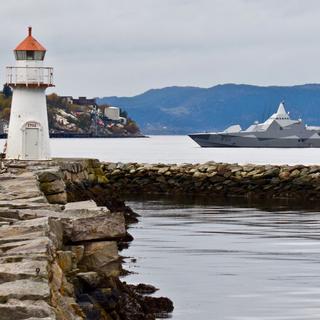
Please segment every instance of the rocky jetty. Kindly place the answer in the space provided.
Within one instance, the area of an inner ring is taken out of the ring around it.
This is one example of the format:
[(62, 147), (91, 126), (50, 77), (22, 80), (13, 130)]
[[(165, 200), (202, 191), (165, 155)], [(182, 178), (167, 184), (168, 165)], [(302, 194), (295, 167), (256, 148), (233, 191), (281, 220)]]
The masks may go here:
[(274, 165), (254, 165), (252, 164), (244, 165), (209, 162), (202, 164), (182, 164), (178, 165), (162, 164), (114, 163), (106, 163), (102, 164), (102, 169), (108, 181), (108, 187), (111, 192), (150, 194), (181, 194), (204, 195), (212, 197), (241, 197), (263, 199), (320, 200), (320, 166), (306, 166), (300, 165), (292, 166), (284, 165), (280, 166)]
[(171, 165), (167, 164), (101, 163), (97, 160), (57, 159), (49, 162), (5, 162), (0, 167), (0, 320), (5, 319), (47, 319), (72, 320), (83, 319), (132, 320), (155, 319), (157, 314), (173, 311), (173, 304), (168, 298), (148, 296), (158, 289), (151, 286), (142, 284), (134, 286), (121, 281), (119, 277), (124, 273), (120, 251), (133, 239), (127, 231), (128, 224), (137, 221), (137, 215), (120, 199), (119, 194), (156, 194), (203, 195), (216, 198), (237, 197), (264, 199), (292, 199), (300, 201), (320, 201), (320, 166), (308, 166), (242, 165), (210, 162), (203, 164), (191, 164)]
[[(126, 218), (134, 216), (133, 212), (117, 199), (109, 198), (101, 191), (108, 182), (98, 161), (94, 160), (58, 160), (47, 162), (7, 162), (1, 167), (0, 178), (0, 320), (41, 319), (59, 319), (63, 320), (74, 319), (155, 319), (155, 314), (172, 311), (173, 307), (172, 302), (166, 298), (155, 298), (141, 294), (141, 286), (137, 288), (120, 281), (119, 277), (123, 271), (119, 248), (132, 237), (128, 235), (126, 227)], [(94, 199), (101, 203), (108, 204), (112, 210), (97, 204)]]

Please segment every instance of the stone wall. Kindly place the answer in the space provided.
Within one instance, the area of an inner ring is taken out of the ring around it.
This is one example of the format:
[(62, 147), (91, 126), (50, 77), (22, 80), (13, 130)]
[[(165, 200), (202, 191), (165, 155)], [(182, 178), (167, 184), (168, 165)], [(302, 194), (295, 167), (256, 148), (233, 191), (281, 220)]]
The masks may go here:
[(306, 166), (300, 165), (296, 166), (256, 165), (243, 165), (210, 162), (203, 164), (188, 164), (174, 165), (156, 164), (152, 165), (148, 164), (126, 163), (103, 163), (102, 168), (108, 181), (108, 187), (112, 192), (154, 194), (180, 194), (209, 195), (212, 197), (241, 197), (266, 199), (271, 198), (320, 200), (320, 166)]
[(41, 164), (35, 162), (33, 168), (29, 169), (27, 163), (7, 163), (5, 172), (0, 175), (0, 307), (0, 319), (84, 319), (84, 314), (76, 302), (74, 288), (62, 266), (62, 261), (61, 257), (65, 251), (63, 243), (63, 224), (59, 217), (62, 210), (59, 206), (49, 204), (43, 194), (39, 189), (37, 178), (34, 171), (42, 169)]
[(94, 200), (68, 203), (70, 199), (74, 201), (79, 199), (95, 197), (112, 204), (110, 200), (104, 200), (106, 194), (98, 195), (107, 181), (99, 164), (96, 160), (66, 161), (60, 160), (47, 162), (6, 162), (5, 170), (0, 176), (0, 320), (5, 319), (57, 319), (61, 320), (96, 319), (108, 320), (117, 319), (155, 319), (155, 312), (172, 311), (173, 306), (170, 299), (147, 297), (139, 293), (139, 287), (131, 286), (118, 280), (123, 271), (119, 249), (129, 238), (126, 228), (125, 213), (98, 206)]
[(54, 203), (65, 204), (65, 203), (81, 199), (82, 200), (87, 200), (92, 198), (87, 192), (92, 188), (99, 188), (102, 190), (104, 186), (108, 181), (103, 172), (99, 161), (95, 159), (73, 159), (68, 160), (64, 159), (58, 159), (51, 162), (51, 166), (37, 175), (40, 183), (40, 188), (44, 193), (50, 203)]

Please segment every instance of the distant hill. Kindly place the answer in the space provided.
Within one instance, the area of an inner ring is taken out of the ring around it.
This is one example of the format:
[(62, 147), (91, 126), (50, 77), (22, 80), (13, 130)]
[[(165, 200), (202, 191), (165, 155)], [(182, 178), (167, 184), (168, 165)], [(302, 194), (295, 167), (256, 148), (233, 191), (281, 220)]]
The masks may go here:
[(133, 97), (105, 97), (97, 100), (99, 104), (109, 104), (125, 108), (136, 121), (144, 133), (151, 134), (169, 134), (221, 130), (232, 124), (239, 124), (244, 128), (248, 127), (254, 120), (262, 121), (275, 112), (280, 102), (284, 99), (287, 110), (293, 118), (301, 118), (309, 125), (320, 125), (320, 84), (309, 84), (293, 86), (273, 86), (265, 87), (249, 85), (224, 84), (209, 88), (187, 87), (169, 87), (161, 89), (153, 89)]

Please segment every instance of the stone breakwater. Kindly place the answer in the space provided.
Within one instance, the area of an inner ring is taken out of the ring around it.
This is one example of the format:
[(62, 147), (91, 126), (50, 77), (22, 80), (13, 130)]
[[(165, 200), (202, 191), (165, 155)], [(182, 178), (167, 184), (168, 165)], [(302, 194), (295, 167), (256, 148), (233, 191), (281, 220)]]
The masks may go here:
[(209, 162), (204, 164), (183, 164), (179, 165), (124, 163), (106, 163), (102, 164), (102, 169), (108, 181), (108, 187), (112, 192), (154, 194), (178, 194), (207, 195), (211, 197), (241, 197), (263, 199), (320, 200), (320, 166), (306, 166), (300, 165), (292, 166), (284, 165), (280, 166), (274, 165), (244, 165)]
[(120, 252), (133, 239), (127, 231), (128, 224), (137, 221), (137, 215), (119, 199), (119, 194), (151, 194), (204, 195), (212, 197), (239, 197), (269, 199), (320, 200), (320, 166), (301, 166), (241, 165), (210, 162), (203, 164), (183, 164), (179, 165), (123, 163), (101, 163), (97, 160), (57, 159), (49, 162), (5, 162), (5, 166), (0, 168), (0, 320), (9, 319), (51, 319), (67, 320), (80, 319), (130, 320), (155, 319), (156, 314), (163, 312), (170, 312), (173, 308), (172, 302), (166, 298), (156, 298), (145, 295), (157, 289), (147, 285), (132, 286), (120, 281), (119, 276), (124, 273)]
[[(116, 320), (121, 319), (155, 319), (155, 313), (173, 310), (172, 302), (166, 298), (155, 298), (142, 294), (156, 290), (151, 286), (132, 286), (120, 281), (119, 277), (123, 272), (119, 250), (130, 238), (126, 229), (126, 218), (134, 214), (118, 200), (105, 199), (105, 193), (99, 193), (107, 182), (100, 165), (96, 160), (72, 161), (59, 161), (46, 162), (6, 162), (0, 174), (0, 320), (39, 319), (53, 320), (94, 319)], [(69, 203), (69, 199), (76, 201), (78, 197), (90, 199), (95, 198), (101, 202), (106, 202), (113, 210), (98, 205), (93, 200)], [(117, 207), (125, 211), (116, 211)]]

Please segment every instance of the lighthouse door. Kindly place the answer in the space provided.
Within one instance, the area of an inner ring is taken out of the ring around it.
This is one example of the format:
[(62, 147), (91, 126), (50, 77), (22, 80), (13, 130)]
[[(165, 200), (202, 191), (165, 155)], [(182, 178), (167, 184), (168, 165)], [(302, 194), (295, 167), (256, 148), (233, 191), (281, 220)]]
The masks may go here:
[(39, 159), (39, 128), (26, 128), (25, 131), (25, 159), (28, 160), (35, 160)]

